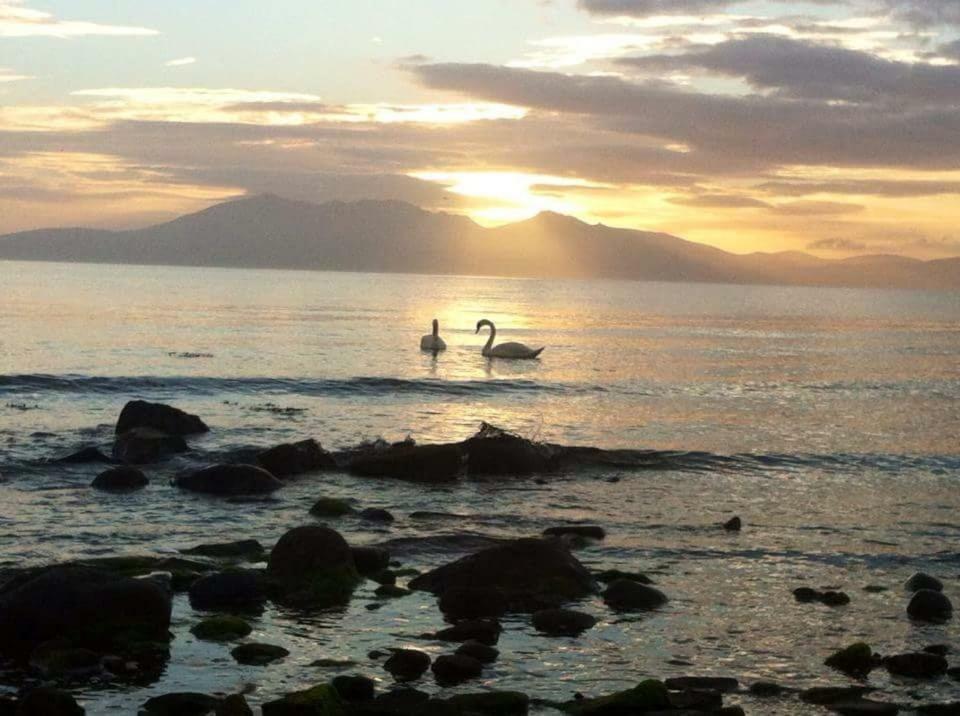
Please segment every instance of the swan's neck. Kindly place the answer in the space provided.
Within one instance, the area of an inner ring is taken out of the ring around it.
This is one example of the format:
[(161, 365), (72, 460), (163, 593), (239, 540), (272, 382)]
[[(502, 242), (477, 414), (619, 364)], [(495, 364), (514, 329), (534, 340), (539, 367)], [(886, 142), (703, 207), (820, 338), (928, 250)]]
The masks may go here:
[(487, 342), (484, 348), (484, 352), (489, 352), (492, 348), (495, 340), (496, 334), (496, 327), (491, 323), (489, 324), (490, 330), (490, 334)]
[(436, 338), (438, 337), (438, 333), (439, 327), (437, 322), (432, 323), (432, 335), (435, 339)]

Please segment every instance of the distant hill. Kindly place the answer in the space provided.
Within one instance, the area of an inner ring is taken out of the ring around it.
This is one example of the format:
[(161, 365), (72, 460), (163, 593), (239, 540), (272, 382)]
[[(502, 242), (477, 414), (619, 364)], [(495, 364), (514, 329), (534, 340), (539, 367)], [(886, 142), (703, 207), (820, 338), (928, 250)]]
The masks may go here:
[(0, 259), (100, 263), (118, 263), (540, 277), (613, 278), (643, 280), (902, 288), (960, 289), (960, 258), (926, 262), (897, 256), (869, 256), (830, 261), (799, 252), (739, 255), (665, 234), (590, 225), (568, 216), (546, 212), (526, 221), (495, 228), (483, 228), (463, 216), (429, 212), (404, 202), (374, 200), (317, 204), (264, 195), (231, 201), (145, 229), (117, 232), (77, 228), (36, 230), (0, 236)]

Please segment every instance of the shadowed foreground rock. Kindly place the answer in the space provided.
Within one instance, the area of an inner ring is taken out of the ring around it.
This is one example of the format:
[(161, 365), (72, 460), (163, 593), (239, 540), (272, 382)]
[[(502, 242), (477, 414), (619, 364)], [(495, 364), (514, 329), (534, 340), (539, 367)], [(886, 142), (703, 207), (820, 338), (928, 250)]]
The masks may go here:
[(278, 478), (292, 477), (307, 472), (334, 469), (338, 467), (332, 455), (313, 439), (308, 439), (296, 443), (282, 444), (259, 453), (256, 458), (256, 463)]
[(91, 484), (92, 488), (107, 491), (131, 491), (141, 489), (149, 484), (149, 480), (141, 470), (131, 467), (115, 467), (100, 473)]
[(175, 478), (174, 483), (179, 488), (194, 492), (226, 496), (268, 494), (282, 487), (282, 483), (266, 470), (252, 465), (229, 465), (223, 464), (208, 467), (197, 471), (180, 474)]
[(395, 445), (383, 449), (357, 455), (350, 462), (348, 468), (351, 474), (370, 477), (387, 477), (425, 483), (443, 483), (456, 480), (462, 468), (464, 457), (459, 445), (433, 445), (427, 446), (405, 445)]
[(114, 459), (126, 464), (147, 464), (154, 463), (175, 454), (187, 452), (190, 448), (180, 435), (172, 435), (152, 428), (140, 427), (134, 428), (116, 436), (112, 450), (112, 455)]
[(953, 609), (951, 601), (941, 592), (927, 589), (922, 589), (914, 594), (908, 606), (907, 611), (910, 617), (918, 621), (941, 622), (951, 619)]
[(602, 595), (605, 602), (613, 609), (619, 611), (653, 610), (667, 603), (668, 599), (665, 594), (655, 588), (632, 580), (621, 579), (610, 583)]
[(498, 590), (503, 596), (510, 611), (529, 612), (552, 607), (587, 596), (597, 589), (589, 571), (556, 540), (520, 539), (475, 553), (416, 577), (409, 584), (410, 588), (427, 591), (442, 596), (450, 589), (470, 590), (479, 588)]
[(18, 703), (15, 712), (16, 716), (83, 716), (85, 710), (79, 706), (71, 694), (54, 688), (42, 687), (31, 690)]
[(672, 707), (667, 689), (661, 681), (647, 680), (633, 688), (602, 697), (581, 699), (568, 702), (562, 705), (562, 710), (577, 716), (616, 716), (661, 711), (670, 711)]
[(135, 428), (148, 428), (172, 435), (188, 435), (208, 432), (210, 428), (198, 417), (171, 406), (139, 400), (135, 400), (127, 403), (122, 410), (115, 428), (115, 433), (119, 435)]
[(266, 581), (263, 573), (255, 570), (241, 569), (231, 569), (204, 576), (193, 583), (189, 590), (189, 600), (194, 609), (207, 610), (230, 609), (245, 611), (258, 611), (267, 599)]
[(350, 547), (340, 534), (334, 530), (323, 526), (309, 525), (295, 528), (282, 536), (270, 554), (267, 571), (277, 598), (281, 601), (299, 606), (321, 608), (348, 602), (354, 589), (362, 580), (356, 568)]

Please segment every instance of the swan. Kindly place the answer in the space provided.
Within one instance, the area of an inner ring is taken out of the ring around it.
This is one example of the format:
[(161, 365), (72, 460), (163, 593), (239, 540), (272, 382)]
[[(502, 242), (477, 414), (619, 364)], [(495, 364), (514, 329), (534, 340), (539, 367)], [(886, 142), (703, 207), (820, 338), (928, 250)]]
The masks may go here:
[(432, 326), (432, 333), (422, 337), (420, 345), (422, 351), (430, 351), (435, 353), (446, 350), (447, 346), (443, 339), (439, 337), (439, 323), (437, 319), (433, 319)]
[(536, 359), (545, 348), (533, 349), (521, 343), (511, 342), (501, 344), (494, 347), (494, 342), (496, 335), (496, 327), (490, 320), (482, 319), (477, 323), (476, 334), (485, 326), (490, 327), (490, 336), (482, 351), (482, 356), (490, 358), (517, 359)]

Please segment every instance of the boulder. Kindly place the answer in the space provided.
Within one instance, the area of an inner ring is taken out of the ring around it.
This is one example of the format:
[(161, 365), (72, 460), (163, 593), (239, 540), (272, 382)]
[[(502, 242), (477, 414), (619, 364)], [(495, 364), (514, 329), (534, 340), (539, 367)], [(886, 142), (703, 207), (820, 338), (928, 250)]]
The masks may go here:
[(459, 694), (445, 699), (445, 703), (453, 707), (456, 713), (473, 716), (524, 716), (528, 713), (530, 700), (526, 694), (515, 692), (500, 692), (493, 691), (489, 692), (466, 694)]
[(150, 581), (118, 576), (101, 570), (79, 567), (53, 567), (13, 584), (7, 583), (0, 594), (0, 650), (13, 656), (25, 657), (37, 646), (46, 641), (58, 639), (69, 642), (72, 646), (97, 650), (121, 647), (132, 640), (168, 642), (172, 603), (170, 594)]
[(102, 472), (92, 481), (91, 488), (107, 491), (129, 491), (141, 489), (150, 483), (148, 479), (140, 469), (130, 467), (115, 467)]
[(442, 685), (455, 685), (480, 676), (483, 669), (483, 664), (475, 658), (462, 654), (455, 654), (451, 655), (441, 655), (434, 660), (431, 668), (438, 683)]
[(316, 501), (310, 510), (310, 514), (319, 517), (339, 517), (355, 513), (355, 511), (348, 501), (337, 498), (323, 497)]
[(596, 579), (605, 583), (610, 583), (622, 579), (634, 581), (644, 584), (654, 584), (654, 581), (644, 574), (635, 572), (628, 572), (617, 569), (610, 569), (599, 572), (595, 575)]
[(396, 649), (384, 663), (383, 667), (399, 682), (413, 681), (421, 677), (430, 666), (431, 661), (429, 656), (421, 651), (409, 649)]
[(231, 654), (238, 663), (245, 665), (264, 666), (284, 658), (289, 655), (289, 651), (282, 647), (274, 645), (262, 643), (246, 643), (238, 646), (231, 650)]
[(229, 641), (239, 639), (247, 636), (252, 632), (252, 628), (244, 619), (231, 615), (218, 615), (204, 620), (193, 626), (190, 631), (198, 639), (210, 641)]
[(233, 694), (223, 699), (217, 706), (215, 712), (215, 716), (254, 716), (252, 711), (245, 698), (242, 694)]
[(231, 569), (204, 576), (194, 582), (189, 589), (189, 598), (192, 608), (200, 610), (218, 610), (222, 609), (239, 610), (260, 610), (267, 597), (266, 585), (263, 573), (255, 570)]
[(357, 572), (350, 547), (339, 533), (329, 528), (317, 525), (310, 525), (295, 528), (284, 534), (274, 547), (269, 558), (267, 572), (275, 587), (279, 600), (298, 605), (321, 608), (348, 602), (361, 577)]
[(797, 602), (804, 603), (819, 602), (831, 607), (844, 606), (850, 603), (850, 598), (846, 593), (838, 591), (826, 591), (822, 592), (808, 587), (802, 587), (792, 591)]
[(498, 642), (502, 627), (499, 622), (493, 619), (462, 620), (452, 626), (424, 636), (435, 640), (457, 642), (475, 641), (492, 646)]
[(577, 699), (563, 704), (562, 710), (576, 716), (622, 716), (672, 710), (668, 692), (662, 681), (648, 680), (633, 688), (602, 697)]
[(943, 592), (943, 583), (934, 577), (924, 573), (916, 573), (905, 584), (906, 589), (911, 592), (916, 592), (922, 590), (930, 590), (939, 592)]
[(207, 433), (209, 429), (200, 418), (173, 407), (162, 404), (148, 402), (140, 400), (135, 400), (127, 403), (122, 410), (115, 428), (115, 433), (119, 435), (135, 428), (148, 428), (166, 433), (170, 435), (185, 435), (201, 433)]
[(742, 527), (742, 521), (739, 516), (735, 516), (723, 524), (723, 528), (727, 531), (733, 532), (737, 532), (741, 531)]
[(593, 525), (564, 525), (547, 528), (543, 534), (549, 537), (556, 537), (571, 536), (597, 540), (603, 540), (606, 535), (605, 531), (602, 527)]
[(70, 647), (67, 642), (59, 641), (52, 641), (39, 645), (30, 655), (28, 664), (46, 678), (85, 678), (102, 672), (101, 654), (89, 649)]
[(475, 659), (484, 664), (492, 663), (496, 661), (499, 656), (499, 651), (494, 647), (475, 640), (468, 640), (460, 645), (454, 653), (465, 655)]
[(278, 478), (292, 477), (303, 473), (324, 470), (336, 469), (337, 465), (331, 454), (325, 450), (312, 438), (294, 443), (282, 444), (259, 453), (256, 457), (256, 463)]
[(364, 520), (372, 522), (391, 523), (396, 520), (388, 510), (380, 508), (366, 508), (359, 513), (359, 517)]
[(664, 683), (667, 689), (673, 691), (696, 690), (703, 690), (716, 691), (722, 693), (731, 693), (737, 691), (739, 687), (739, 683), (737, 679), (729, 677), (691, 677), (677, 677), (666, 679)]
[(861, 642), (836, 652), (825, 660), (825, 665), (854, 678), (864, 678), (879, 664), (870, 646)]
[(202, 544), (191, 548), (180, 550), (182, 554), (202, 556), (216, 558), (227, 558), (258, 559), (262, 557), (265, 550), (259, 541), (252, 539), (222, 543)]
[(438, 601), (438, 607), (443, 614), (452, 620), (463, 619), (474, 619), (486, 617), (500, 617), (507, 612), (508, 604), (503, 593), (498, 589), (485, 588), (481, 587), (471, 588), (454, 587), (446, 590), (442, 593)]
[(374, 680), (364, 676), (354, 675), (341, 675), (334, 678), (331, 683), (334, 688), (342, 699), (349, 702), (357, 702), (370, 701), (374, 699), (375, 691), (375, 684)]
[(29, 691), (19, 700), (16, 710), (17, 716), (83, 716), (85, 710), (79, 706), (73, 696), (67, 692), (48, 687), (38, 687)]
[(142, 711), (149, 716), (205, 716), (216, 709), (220, 703), (220, 699), (206, 694), (191, 692), (177, 692), (154, 697), (143, 704)]
[(116, 436), (112, 450), (112, 455), (114, 459), (126, 464), (147, 464), (157, 462), (171, 455), (186, 452), (190, 449), (183, 438), (177, 435), (172, 435), (150, 428), (134, 428)]
[(262, 709), (263, 716), (346, 716), (345, 704), (333, 686), (328, 684), (322, 684), (309, 689), (289, 694), (280, 699), (263, 704)]
[(207, 494), (228, 496), (243, 495), (268, 494), (282, 487), (282, 483), (268, 472), (256, 466), (240, 464), (236, 465), (221, 464), (178, 475), (174, 481), (175, 486), (189, 491)]
[(426, 483), (444, 483), (456, 480), (462, 468), (463, 454), (459, 445), (444, 445), (422, 446), (402, 444), (357, 455), (349, 462), (348, 469), (351, 474), (369, 477), (387, 477)]
[(388, 567), (390, 562), (390, 556), (389, 551), (384, 548), (371, 546), (363, 547), (351, 547), (350, 549), (357, 571), (362, 575), (367, 576), (380, 572)]
[(581, 612), (565, 609), (548, 609), (535, 612), (532, 616), (532, 622), (535, 628), (540, 632), (555, 636), (577, 636), (596, 625), (596, 620), (592, 615)]
[(429, 591), (442, 596), (448, 589), (470, 589), (475, 588), (494, 589), (502, 592), (510, 611), (531, 612), (555, 606), (587, 596), (597, 589), (589, 571), (556, 540), (519, 539), (475, 553), (418, 576), (409, 583), (410, 588)]
[(650, 610), (660, 607), (668, 601), (666, 595), (653, 587), (630, 580), (618, 580), (611, 583), (602, 594), (604, 601), (613, 609), (619, 611)]
[(851, 687), (815, 687), (802, 691), (799, 696), (802, 702), (827, 706), (839, 703), (845, 703), (859, 700), (874, 689), (861, 686)]
[(84, 464), (98, 462), (110, 464), (114, 463), (115, 461), (103, 453), (99, 448), (92, 446), (88, 446), (66, 456), (55, 459), (51, 462), (57, 463), (70, 464)]
[(410, 595), (412, 591), (390, 584), (386, 584), (384, 585), (380, 585), (375, 591), (375, 595), (380, 598), (398, 598)]
[(952, 603), (945, 595), (938, 591), (923, 589), (914, 594), (907, 608), (908, 615), (915, 620), (929, 622), (943, 622), (952, 618)]
[(551, 450), (546, 446), (523, 438), (484, 423), (477, 435), (464, 442), (463, 446), (467, 456), (467, 471), (470, 476), (519, 476), (548, 471), (551, 466)]
[(883, 664), (889, 673), (899, 676), (914, 678), (933, 678), (946, 673), (948, 666), (946, 659), (940, 655), (923, 652), (901, 654), (887, 657), (883, 659)]

